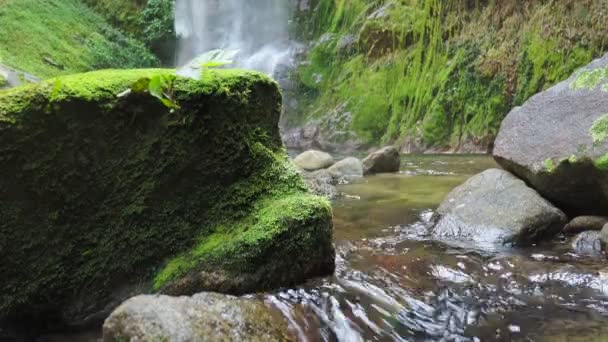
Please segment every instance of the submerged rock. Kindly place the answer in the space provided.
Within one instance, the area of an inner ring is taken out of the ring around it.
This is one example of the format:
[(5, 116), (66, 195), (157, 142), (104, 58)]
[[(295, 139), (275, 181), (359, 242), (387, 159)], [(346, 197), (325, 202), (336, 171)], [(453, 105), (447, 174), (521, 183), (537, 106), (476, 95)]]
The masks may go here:
[(368, 175), (380, 173), (385, 173), (398, 172), (400, 167), (400, 158), (399, 151), (393, 146), (387, 146), (377, 151), (372, 153), (366, 157), (363, 161), (364, 169), (364, 174)]
[[(285, 154), (278, 131), (281, 97), (276, 83), (260, 73), (226, 70), (207, 70), (200, 81), (175, 76), (172, 70), (149, 70), (103, 71), (63, 77), (0, 92), (0, 208), (0, 275), (0, 323), (5, 318), (36, 317), (41, 325), (47, 320), (77, 324), (101, 318), (127, 297), (148, 292), (191, 294), (205, 290), (238, 294), (292, 285), (310, 277), (332, 273), (334, 265), (331, 208), (327, 200), (309, 194), (303, 181)], [(154, 83), (162, 84), (165, 104), (176, 108), (170, 109), (146, 91)]]
[(499, 164), (526, 181), (543, 196), (570, 213), (608, 215), (608, 54), (576, 72), (567, 80), (533, 97), (522, 106), (512, 110), (504, 120), (495, 143), (494, 156)]
[(204, 341), (256, 341), (260, 342), (271, 341), (291, 341), (285, 323), (271, 315), (269, 311), (261, 302), (213, 293), (202, 293), (189, 297), (149, 296), (144, 295), (132, 298), (119, 306), (105, 322), (103, 329), (103, 342), (134, 341), (156, 341), (179, 342)]
[(602, 252), (602, 247), (601, 234), (599, 231), (584, 231), (576, 236), (573, 240), (572, 247), (575, 252), (579, 254), (598, 254)]
[(577, 234), (586, 231), (601, 231), (604, 225), (608, 223), (608, 217), (600, 216), (580, 216), (576, 217), (572, 220), (564, 227), (563, 232), (567, 234)]
[(432, 232), (435, 237), (460, 240), (480, 245), (514, 244), (519, 245), (529, 245), (543, 237), (551, 236), (561, 231), (566, 221), (564, 213), (540, 196), (523, 182), (508, 172), (497, 169), (490, 169), (470, 178), (466, 183), (453, 190), (443, 202), (437, 211), (437, 222)]
[(353, 157), (348, 157), (338, 162), (333, 165), (327, 170), (334, 180), (334, 181), (339, 182), (344, 180), (347, 181), (363, 177), (363, 166), (362, 162), (358, 159)]
[(323, 152), (315, 150), (309, 150), (298, 155), (294, 160), (294, 164), (300, 168), (306, 171), (315, 171), (328, 168), (334, 164), (334, 159), (330, 154)]

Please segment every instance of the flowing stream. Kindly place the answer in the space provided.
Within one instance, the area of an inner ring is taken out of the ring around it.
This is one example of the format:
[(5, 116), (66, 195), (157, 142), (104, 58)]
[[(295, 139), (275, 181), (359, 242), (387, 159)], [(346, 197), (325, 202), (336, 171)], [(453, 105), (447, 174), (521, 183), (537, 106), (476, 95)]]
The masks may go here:
[(337, 268), (335, 276), (315, 280), (299, 287), (260, 296), (267, 304), (280, 312), (289, 321), (291, 332), (302, 341), (605, 341), (601, 336), (608, 336), (608, 274), (603, 257), (580, 256), (570, 252), (570, 242), (560, 237), (542, 246), (492, 253), (433, 241), (428, 238), (428, 223), (433, 211), (448, 192), (471, 175), (495, 166), (490, 157), (466, 156), (406, 156), (399, 174), (374, 176), (340, 188), (347, 196), (334, 203), (336, 260)]

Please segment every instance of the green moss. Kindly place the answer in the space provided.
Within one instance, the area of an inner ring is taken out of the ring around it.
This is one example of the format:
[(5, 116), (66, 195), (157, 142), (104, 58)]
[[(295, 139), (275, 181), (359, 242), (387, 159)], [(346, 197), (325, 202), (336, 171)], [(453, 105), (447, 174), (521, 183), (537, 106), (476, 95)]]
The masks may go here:
[[(324, 220), (331, 215), (331, 209), (329, 203), (321, 201), (315, 196), (303, 194), (294, 194), (286, 197), (272, 198), (261, 201), (257, 204), (253, 213), (237, 221), (224, 223), (216, 227), (213, 234), (201, 238), (192, 250), (171, 260), (155, 277), (154, 286), (157, 290), (161, 289), (172, 281), (194, 271), (206, 268), (211, 268), (215, 269), (219, 267), (241, 274), (258, 265), (256, 259), (274, 249), (285, 250), (291, 246), (282, 246), (273, 241), (279, 235), (290, 236), (293, 241), (288, 243), (310, 244), (309, 240), (314, 238), (310, 233), (296, 229), (306, 223), (310, 224), (316, 222), (320, 217)], [(292, 250), (296, 250), (293, 245)]]
[(603, 156), (593, 161), (596, 168), (602, 171), (608, 171), (608, 154), (607, 154)]
[(550, 173), (554, 171), (556, 167), (555, 163), (554, 162), (551, 158), (549, 158), (545, 160), (544, 164), (546, 171)]
[(8, 81), (1, 73), (0, 75), (0, 88), (4, 87), (8, 85)]
[[(259, 271), (268, 271), (273, 277), (250, 277), (248, 282), (229, 287), (234, 292), (286, 285), (320, 273), (322, 262), (333, 261), (331, 245), (331, 212), (325, 200), (307, 195), (305, 186), (286, 156), (278, 130), (281, 97), (276, 82), (259, 73), (230, 70), (208, 70), (199, 81), (177, 77), (170, 92), (180, 108), (172, 112), (152, 96), (136, 93), (117, 96), (141, 78), (162, 74), (174, 74), (174, 70), (149, 69), (124, 71), (110, 70), (62, 77), (0, 92), (0, 195), (7, 203), (0, 207), (0, 259), (0, 272), (6, 280), (0, 283), (0, 317), (45, 313), (51, 316), (80, 317), (103, 307), (118, 287), (135, 283), (166, 284), (185, 271), (214, 266), (215, 270), (240, 271), (239, 277), (224, 279), (225, 285)], [(162, 271), (158, 268), (171, 260)]]
[(595, 120), (593, 124), (589, 130), (589, 134), (590, 134), (593, 140), (594, 144), (599, 144), (603, 143), (608, 136), (608, 114), (601, 115), (597, 120)]
[(571, 84), (571, 88), (576, 90), (581, 89), (594, 89), (608, 78), (608, 67), (605, 68), (599, 68), (591, 70), (584, 70), (579, 73), (576, 78)]
[(124, 68), (157, 66), (159, 62), (142, 43), (127, 37), (112, 27), (102, 18), (78, 0), (51, 0), (42, 2), (35, 0), (1, 0), (0, 10), (0, 62), (20, 70), (42, 77), (48, 77), (103, 68)]

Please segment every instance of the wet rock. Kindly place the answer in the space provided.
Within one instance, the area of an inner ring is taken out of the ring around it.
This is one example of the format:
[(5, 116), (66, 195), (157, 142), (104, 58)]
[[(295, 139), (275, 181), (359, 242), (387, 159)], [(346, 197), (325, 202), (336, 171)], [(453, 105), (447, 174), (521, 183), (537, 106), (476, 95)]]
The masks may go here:
[(575, 252), (579, 254), (596, 254), (601, 253), (602, 249), (601, 232), (599, 231), (584, 231), (576, 236), (573, 240), (572, 247)]
[(339, 182), (344, 180), (347, 181), (363, 177), (363, 166), (362, 162), (358, 159), (353, 157), (348, 157), (338, 162), (333, 165), (327, 170), (334, 180), (334, 181)]
[(323, 152), (315, 150), (309, 150), (297, 156), (294, 160), (294, 164), (300, 168), (306, 171), (314, 171), (328, 168), (334, 164), (334, 159), (330, 154)]
[(600, 238), (604, 246), (608, 246), (608, 224), (605, 224), (600, 233)]
[(495, 143), (494, 157), (501, 166), (523, 179), (543, 196), (569, 213), (576, 214), (593, 214), (608, 215), (608, 54), (574, 73), (569, 79), (533, 97), (522, 106), (513, 109), (504, 120)]
[(163, 341), (178, 342), (201, 341), (291, 341), (284, 322), (273, 317), (268, 310), (261, 302), (212, 293), (203, 293), (188, 297), (150, 296), (139, 296), (130, 299), (117, 308), (105, 322), (103, 329), (103, 342), (126, 341)]
[(399, 151), (393, 146), (387, 146), (377, 151), (372, 153), (363, 160), (364, 172), (365, 175), (368, 175), (380, 173), (385, 173), (398, 172), (400, 167), (400, 158)]
[(339, 196), (339, 192), (336, 187), (337, 181), (331, 175), (328, 170), (317, 170), (319, 171), (310, 172), (302, 171), (301, 174), (310, 190), (313, 194), (326, 197), (330, 199), (334, 199)]
[(453, 190), (447, 197), (438, 209), (436, 216), (437, 223), (432, 232), (435, 237), (460, 240), (483, 246), (502, 244), (528, 245), (542, 238), (557, 234), (563, 227), (567, 218), (563, 212), (544, 199), (522, 181), (506, 171), (495, 169), (490, 169), (469, 179), (466, 183)]
[(577, 234), (586, 231), (601, 231), (604, 225), (608, 223), (608, 217), (600, 216), (579, 216), (570, 221), (564, 228), (563, 232), (567, 234)]

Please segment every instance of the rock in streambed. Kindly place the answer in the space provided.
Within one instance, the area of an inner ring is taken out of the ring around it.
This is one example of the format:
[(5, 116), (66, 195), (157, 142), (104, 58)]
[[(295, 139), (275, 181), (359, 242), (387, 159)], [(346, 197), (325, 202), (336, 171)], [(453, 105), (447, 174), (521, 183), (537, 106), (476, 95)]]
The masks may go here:
[(440, 239), (457, 240), (482, 246), (492, 246), (508, 244), (521, 245), (529, 245), (542, 238), (550, 236), (560, 232), (566, 222), (565, 214), (542, 197), (522, 181), (506, 171), (498, 169), (490, 169), (470, 178), (467, 182), (453, 190), (442, 203), (437, 211), (436, 218), (437, 222), (432, 231), (433, 236)]
[(142, 295), (130, 299), (118, 307), (105, 322), (103, 329), (103, 342), (133, 341), (156, 341), (179, 342), (206, 341), (239, 341), (250, 342), (291, 341), (285, 322), (273, 316), (261, 302), (251, 299), (242, 299), (230, 296), (212, 293), (203, 293), (188, 297), (175, 297)]

